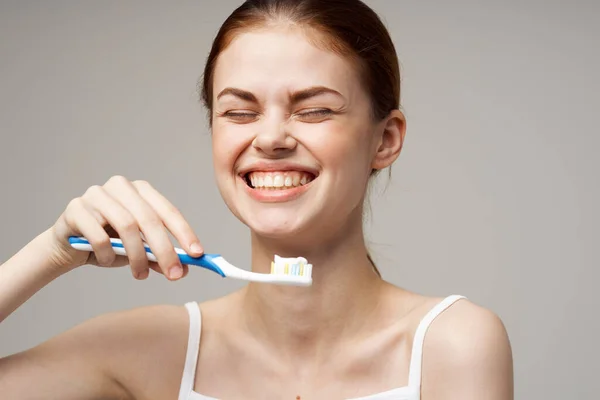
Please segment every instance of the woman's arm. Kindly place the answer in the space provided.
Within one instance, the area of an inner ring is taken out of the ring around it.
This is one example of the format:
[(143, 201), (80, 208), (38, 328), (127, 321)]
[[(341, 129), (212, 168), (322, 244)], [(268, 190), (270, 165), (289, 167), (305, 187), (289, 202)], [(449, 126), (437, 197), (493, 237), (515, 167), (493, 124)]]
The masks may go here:
[(179, 391), (186, 353), (188, 329), (188, 316), (184, 306), (156, 305), (105, 314), (89, 320), (29, 350), (0, 359), (0, 399), (37, 400), (47, 399), (74, 400), (176, 399)]
[[(185, 346), (187, 335), (187, 314), (183, 307), (165, 306), (154, 306), (103, 315), (85, 322), (35, 347), (19, 353), (0, 358), (0, 399), (38, 400), (45, 399), (76, 400), (119, 400), (153, 398), (167, 398), (176, 396), (185, 357)], [(48, 243), (50, 230), (38, 236), (0, 267), (0, 320), (4, 319), (34, 294), (66, 271), (50, 252)]]
[(514, 399), (513, 386), (513, 371), (512, 352), (508, 336), (502, 321), (493, 313), (466, 300), (458, 302), (443, 313), (433, 322), (426, 336), (423, 353), (422, 400), (510, 400)]
[(103, 316), (86, 322), (59, 335), (31, 349), (0, 359), (0, 398), (25, 400), (32, 399), (88, 400), (97, 399), (117, 399), (122, 400), (131, 398), (124, 386), (117, 381), (115, 373), (119, 370), (115, 362), (118, 358), (116, 352), (118, 344), (113, 332), (115, 327), (113, 316)]
[[(124, 392), (103, 369), (98, 344), (92, 339), (106, 328), (91, 322), (75, 328), (32, 349), (0, 359), (0, 397), (8, 399), (59, 398), (67, 400), (72, 399), (125, 399)], [(38, 291), (63, 273), (54, 266), (54, 261), (48, 252), (49, 246), (49, 232), (44, 232), (28, 244), (10, 259), (0, 266), (0, 322)]]
[(42, 288), (64, 273), (67, 269), (61, 269), (49, 250), (51, 246), (51, 232), (48, 230), (39, 235), (30, 242), (11, 258), (0, 266), (0, 322), (7, 318), (10, 314)]
[[(106, 267), (118, 267), (129, 265), (136, 279), (147, 279), (150, 268), (174, 281), (185, 275), (188, 266), (182, 266), (168, 235), (169, 230), (189, 254), (200, 256), (202, 252), (198, 239), (179, 211), (147, 182), (139, 181), (131, 182), (120, 176), (114, 176), (102, 186), (92, 186), (80, 197), (73, 199), (53, 226), (38, 236), (0, 267), (0, 322), (7, 317), (34, 294), (56, 278), (82, 265), (88, 264)], [(179, 378), (175, 370), (168, 385), (164, 385), (165, 379), (161, 364), (156, 364), (157, 359), (165, 360), (169, 355), (183, 357), (179, 348), (173, 349), (165, 356), (164, 338), (173, 338), (174, 323), (165, 324), (165, 320), (176, 314), (181, 321), (182, 310), (165, 312), (151, 312), (143, 311), (103, 316), (80, 325), (30, 350), (0, 359), (0, 397), (10, 399), (110, 399), (143, 398), (137, 393), (130, 395), (131, 391), (168, 388), (173, 392)], [(94, 252), (78, 251), (71, 246), (68, 239), (73, 235), (83, 235), (90, 241)], [(128, 257), (116, 255), (109, 240), (113, 235), (118, 236), (127, 250)], [(140, 232), (158, 257), (158, 262), (149, 262)], [(150, 373), (158, 374), (160, 378), (152, 377), (150, 382), (140, 382), (135, 379), (147, 379)], [(173, 397), (170, 391), (168, 396), (152, 394), (158, 398)], [(176, 359), (170, 363), (175, 366), (180, 360)]]
[[(121, 400), (130, 398), (124, 387), (113, 378), (115, 370), (111, 370), (109, 355), (106, 350), (118, 343), (114, 338), (115, 316), (105, 316), (86, 322), (31, 349), (0, 359), (0, 398), (25, 400), (30, 399), (59, 399), (63, 400), (110, 399), (117, 399)], [(38, 236), (7, 261), (0, 266), (0, 322), (4, 319), (43, 287), (66, 272), (52, 253), (52, 233), (48, 230)]]

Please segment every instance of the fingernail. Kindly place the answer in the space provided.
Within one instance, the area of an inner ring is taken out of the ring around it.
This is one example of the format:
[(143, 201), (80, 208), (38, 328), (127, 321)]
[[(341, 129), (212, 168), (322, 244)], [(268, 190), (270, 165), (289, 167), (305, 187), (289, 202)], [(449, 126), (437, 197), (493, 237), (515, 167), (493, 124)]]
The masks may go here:
[(171, 279), (180, 279), (183, 274), (183, 269), (178, 265), (171, 267), (168, 272), (170, 280)]
[(138, 271), (135, 275), (135, 278), (139, 280), (144, 280), (148, 278), (149, 274), (149, 270), (144, 270), (139, 272)]
[(196, 243), (192, 243), (190, 247), (191, 251), (195, 253), (202, 253), (203, 251), (203, 249), (200, 244)]

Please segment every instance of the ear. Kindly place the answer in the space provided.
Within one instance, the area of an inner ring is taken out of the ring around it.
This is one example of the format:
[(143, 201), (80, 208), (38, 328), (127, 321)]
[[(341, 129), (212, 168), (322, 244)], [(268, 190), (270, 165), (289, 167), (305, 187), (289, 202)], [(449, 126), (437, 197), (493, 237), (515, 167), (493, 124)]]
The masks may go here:
[(398, 157), (401, 151), (404, 141), (406, 130), (406, 121), (403, 113), (399, 110), (393, 110), (386, 119), (382, 122), (383, 126), (383, 130), (379, 140), (378, 146), (372, 163), (372, 168), (376, 170), (381, 170), (391, 165)]

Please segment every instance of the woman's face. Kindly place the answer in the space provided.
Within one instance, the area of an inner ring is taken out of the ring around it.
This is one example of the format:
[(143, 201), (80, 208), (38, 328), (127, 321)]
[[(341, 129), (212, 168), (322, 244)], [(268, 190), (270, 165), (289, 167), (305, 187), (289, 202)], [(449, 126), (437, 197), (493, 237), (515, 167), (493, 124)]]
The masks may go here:
[(354, 65), (343, 57), (312, 45), (303, 33), (293, 28), (250, 32), (239, 35), (219, 57), (214, 73), (213, 90), (213, 149), (214, 165), (218, 187), (229, 209), (257, 235), (274, 238), (297, 238), (308, 233), (315, 240), (333, 230), (346, 227), (350, 215), (362, 215), (362, 202), (381, 136), (375, 133), (381, 127), (371, 119), (370, 99), (362, 86)]

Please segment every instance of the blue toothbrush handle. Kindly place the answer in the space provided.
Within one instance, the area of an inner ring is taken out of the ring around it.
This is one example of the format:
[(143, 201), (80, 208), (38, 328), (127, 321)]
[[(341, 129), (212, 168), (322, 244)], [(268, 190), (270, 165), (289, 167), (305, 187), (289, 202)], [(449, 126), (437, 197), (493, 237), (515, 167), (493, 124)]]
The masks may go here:
[[(180, 260), (182, 264), (193, 265), (205, 268), (217, 273), (223, 277), (227, 277), (222, 270), (214, 260), (216, 258), (221, 258), (221, 254), (208, 254), (206, 253), (199, 257), (193, 257), (187, 254), (177, 252)], [(175, 250), (180, 250), (179, 248)]]
[[(199, 257), (193, 257), (189, 255), (183, 250), (179, 248), (174, 248), (182, 264), (193, 265), (208, 269), (224, 277), (226, 276), (225, 274), (215, 261), (218, 258), (223, 258), (218, 254), (206, 254), (206, 253)], [(69, 238), (69, 242), (73, 248), (80, 250), (94, 252), (88, 240), (83, 237), (71, 236)], [(120, 239), (110, 238), (111, 244), (116, 254), (124, 256), (127, 256), (123, 243)], [(150, 261), (156, 262), (157, 258), (152, 252), (150, 248), (147, 244), (144, 244), (147, 256)]]

